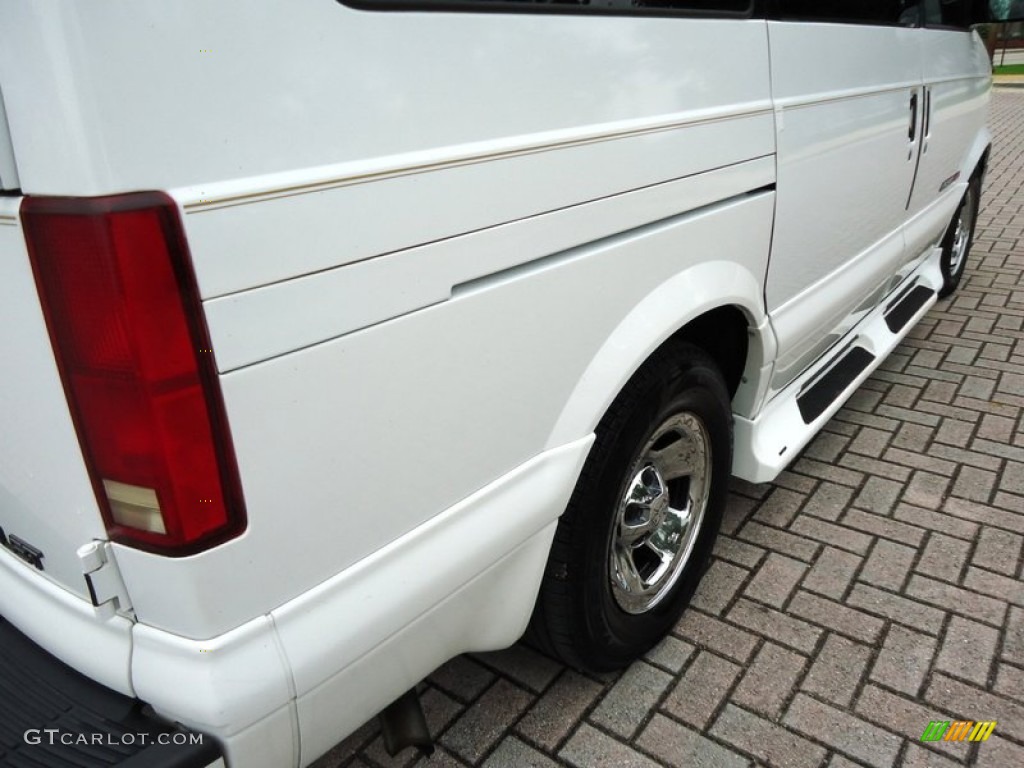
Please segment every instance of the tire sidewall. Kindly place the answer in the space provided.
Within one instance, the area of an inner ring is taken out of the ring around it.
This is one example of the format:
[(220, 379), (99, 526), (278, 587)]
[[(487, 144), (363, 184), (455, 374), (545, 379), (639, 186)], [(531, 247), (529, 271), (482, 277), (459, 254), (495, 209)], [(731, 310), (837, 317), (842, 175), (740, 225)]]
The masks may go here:
[[(946, 297), (956, 290), (963, 278), (973, 241), (980, 204), (980, 183), (976, 177), (969, 182), (968, 189), (959, 205), (942, 242), (942, 251), (940, 264), (943, 281), (943, 285), (939, 294), (941, 298)], [(958, 221), (966, 204), (968, 196), (973, 196), (974, 202), (974, 213), (969, 228), (968, 237), (964, 254), (956, 273), (951, 270), (952, 254), (953, 245)]]
[[(727, 479), (731, 470), (731, 421), (728, 398), (719, 375), (705, 358), (691, 356), (664, 368), (664, 374), (652, 377), (635, 394), (634, 407), (625, 410), (601, 437), (607, 449), (598, 459), (597, 479), (579, 500), (585, 513), (586, 543), (583, 554), (582, 613), (590, 640), (605, 651), (607, 667), (620, 666), (653, 645), (673, 626), (695, 590), (706, 567), (719, 527), (727, 495)], [(694, 414), (706, 428), (711, 448), (711, 474), (707, 505), (689, 560), (668, 594), (645, 614), (629, 614), (618, 605), (611, 588), (609, 556), (618, 506), (643, 448), (656, 429), (674, 414), (686, 411)]]

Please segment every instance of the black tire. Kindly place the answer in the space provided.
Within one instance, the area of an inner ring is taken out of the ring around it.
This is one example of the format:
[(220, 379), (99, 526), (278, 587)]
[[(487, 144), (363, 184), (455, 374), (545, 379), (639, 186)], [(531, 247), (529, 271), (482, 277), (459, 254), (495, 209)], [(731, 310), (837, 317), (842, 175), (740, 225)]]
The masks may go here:
[(975, 175), (969, 183), (968, 188), (941, 243), (942, 252), (940, 264), (943, 280), (943, 285), (939, 292), (939, 298), (945, 298), (954, 292), (959, 285), (963, 276), (973, 240), (980, 200), (980, 179)]
[[(726, 500), (732, 453), (732, 421), (728, 391), (720, 373), (708, 354), (688, 343), (670, 343), (645, 363), (624, 388), (598, 426), (596, 439), (566, 511), (560, 520), (528, 636), (536, 646), (582, 670), (605, 671), (620, 668), (649, 649), (674, 626), (705, 572)], [(699, 467), (686, 476), (678, 475), (688, 466)], [(676, 552), (666, 566), (665, 558)]]

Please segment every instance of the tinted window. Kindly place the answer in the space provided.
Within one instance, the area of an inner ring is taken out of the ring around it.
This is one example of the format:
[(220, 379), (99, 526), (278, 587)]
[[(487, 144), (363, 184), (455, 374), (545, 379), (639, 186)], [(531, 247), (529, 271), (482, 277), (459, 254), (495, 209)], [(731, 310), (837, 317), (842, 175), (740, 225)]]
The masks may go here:
[(781, 20), (814, 21), (844, 23), (915, 26), (919, 23), (919, 0), (777, 0)]
[(925, 25), (931, 27), (953, 27), (962, 28), (969, 25), (969, 3), (965, 0), (924, 0)]
[(347, 5), (368, 10), (428, 10), (470, 12), (474, 11), (520, 13), (528, 12), (646, 14), (712, 16), (747, 16), (751, 13), (753, 0), (339, 0)]

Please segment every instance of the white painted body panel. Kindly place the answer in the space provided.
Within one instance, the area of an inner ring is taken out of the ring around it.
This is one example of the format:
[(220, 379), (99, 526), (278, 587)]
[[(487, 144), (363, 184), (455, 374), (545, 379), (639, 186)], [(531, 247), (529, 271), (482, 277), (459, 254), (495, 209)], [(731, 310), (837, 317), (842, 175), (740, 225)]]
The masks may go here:
[(786, 384), (849, 328), (848, 317), (899, 268), (906, 256), (901, 229), (914, 175), (916, 144), (909, 142), (910, 99), (920, 86), (919, 29), (794, 22), (768, 22), (772, 55), (772, 83), (777, 117), (779, 194), (766, 298), (779, 344), (774, 390)]
[[(991, 82), (989, 59), (983, 42), (974, 32), (939, 29), (919, 30), (922, 48), (923, 86), (930, 90), (930, 125), (924, 134), (913, 194), (910, 199), (909, 214), (915, 215), (932, 206), (947, 194), (951, 183), (969, 178), (989, 140), (985, 129), (986, 105)], [(950, 217), (933, 216), (927, 220), (927, 225), (908, 230), (907, 248), (914, 253), (918, 253), (938, 242), (946, 230)], [(949, 206), (942, 206), (943, 213)], [(985, 142), (979, 145), (979, 137)]]
[[(321, 183), (320, 174), (257, 180), (256, 184), (284, 184), (275, 191), (254, 197), (246, 196), (253, 182), (226, 184), (215, 190), (192, 187), (176, 190), (188, 213), (186, 225), (202, 294), (212, 297), (307, 274), (550, 211), (770, 154), (774, 148), (766, 81), (760, 84), (760, 100), (752, 97), (734, 110), (696, 109), (687, 113), (666, 115), (664, 119), (598, 125), (595, 129), (539, 134), (523, 142), (496, 141), (414, 155), (397, 155), (376, 166), (357, 165), (326, 169), (335, 177)], [(246, 254), (246, 270), (236, 269), (237, 254)], [(402, 211), (402, 227), (393, 226), (396, 211)], [(426, 205), (428, 200), (446, 200), (443, 206)], [(218, 205), (218, 194), (227, 200)]]
[(0, 612), (25, 635), (73, 668), (112, 689), (126, 695), (134, 695), (130, 667), (132, 622), (121, 616), (114, 616), (100, 621), (89, 603), (40, 575), (5, 549), (0, 548)]
[[(929, 251), (943, 236), (965, 187), (949, 185), (971, 176), (989, 140), (983, 123), (990, 78), (984, 46), (974, 32), (913, 28), (768, 22), (772, 49), (772, 75), (778, 135), (779, 198), (766, 296), (779, 349), (768, 397), (774, 397), (826, 350), (843, 337), (904, 277), (901, 267)], [(926, 131), (924, 87), (931, 89), (931, 119)], [(911, 112), (910, 100), (916, 93), (917, 111)], [(909, 135), (912, 115), (916, 115), (913, 138)]]
[(76, 550), (93, 539), (106, 539), (106, 532), (82, 458), (44, 320), (35, 291), (35, 284), (18, 215), (19, 198), (0, 198), (0, 373), (0, 527), (8, 536), (15, 535), (43, 552), (44, 569), (33, 574), (50, 580), (86, 600), (86, 585)]
[(569, 445), (542, 453), (425, 524), (279, 608), (224, 634), (201, 640), (188, 639), (141, 623), (134, 625), (131, 668), (136, 694), (164, 715), (219, 738), (234, 766), (306, 765), (404, 691), (415, 685), (426, 673), (459, 652), (493, 650), (508, 646), (523, 634), (559, 515), (564, 508), (593, 438), (589, 436)]
[[(773, 183), (775, 162), (769, 157), (729, 165), (703, 174), (654, 185), (453, 238), (449, 238), (267, 286), (206, 301), (205, 307), (219, 368), (225, 372), (355, 331), (453, 298), (475, 280), (563, 253), (574, 247), (606, 238)], [(302, 225), (283, 224), (292, 240), (318, 242), (330, 237), (335, 222), (328, 218)], [(770, 115), (748, 121), (760, 125), (762, 136), (770, 133)]]
[[(21, 67), (21, 76), (5, 78), (4, 94), (24, 192), (90, 195), (134, 189), (196, 187), (196, 201), (253, 194), (351, 174), (338, 171), (349, 166), (362, 174), (411, 165), (407, 155), (422, 152), (418, 165), (550, 144), (554, 137), (585, 138), (644, 121), (659, 124), (728, 106), (768, 105), (767, 74), (761, 65), (766, 45), (763, 22), (432, 13), (367, 13), (327, 0), (263, 0), (256, 5), (232, 2), (133, 0), (72, 4), (46, 1), (5, 4), (0, 42), (0, 74)], [(289, 265), (286, 276), (306, 271)], [(352, 215), (339, 211), (340, 225)]]
[(11, 190), (19, 188), (19, 181), (13, 147), (7, 122), (6, 109), (4, 104), (2, 90), (0, 90), (0, 190)]
[[(661, 342), (703, 307), (678, 306), (671, 318), (651, 311), (650, 318), (665, 324), (648, 327), (644, 346), (631, 345), (602, 394), (581, 413), (572, 395), (612, 333), (632, 311), (643, 314), (661, 301), (656, 289), (675, 278), (673, 296), (685, 300), (688, 286), (707, 284), (708, 295), (743, 293), (753, 315), (758, 309), (757, 285), (762, 284), (774, 195), (766, 192), (703, 208), (593, 242), (470, 286), (452, 299), (274, 359), (226, 373), (221, 380), (249, 515), (246, 534), (197, 557), (172, 559), (118, 547), (118, 561), (141, 621), (195, 638), (217, 634), (258, 613), (269, 610), (371, 554), (538, 453), (589, 436), (617, 389)], [(238, 578), (235, 564), (270, 558), (289, 565), (256, 589)], [(558, 424), (565, 409), (575, 409), (572, 420)], [(549, 344), (537, 344), (557, 327), (560, 331)], [(288, 322), (284, 314), (271, 316), (270, 321)], [(210, 592), (225, 599), (209, 601)]]
[[(542, 15), (358, 12), (332, 1), (67, 3), (46, 1), (0, 6), (0, 77), (18, 178), (25, 194), (92, 195), (160, 188), (180, 207), (209, 327), (246, 501), (248, 527), (241, 536), (199, 554), (176, 559), (113, 545), (135, 614), (103, 620), (87, 605), (71, 547), (105, 535), (61, 395), (18, 224), (17, 196), (0, 202), (0, 317), (26, 334), (0, 334), (3, 349), (29, 377), (0, 387), (0, 417), (23, 441), (0, 445), (0, 515), (31, 522), (32, 536), (53, 551), (54, 571), (41, 575), (0, 549), (0, 612), (71, 666), (221, 740), (230, 766), (306, 765), (445, 660), (459, 653), (507, 646), (520, 635), (530, 614), (554, 530), (604, 412), (635, 370), (670, 336), (709, 309), (735, 307), (750, 324), (745, 377), (734, 398), (737, 475), (763, 481), (780, 471), (840, 402), (809, 426), (794, 414), (796, 392), (820, 371), (819, 353), (841, 337), (861, 339), (882, 358), (899, 340), (882, 323), (879, 304), (903, 280), (935, 285), (935, 245), (988, 142), (977, 43), (961, 32), (955, 42), (923, 30), (720, 20)], [(916, 144), (908, 142), (909, 96), (927, 84), (935, 88), (936, 119), (912, 198)], [(941, 194), (927, 195), (950, 165), (964, 176)], [(930, 69), (921, 59), (948, 48), (957, 52)], [(39, 467), (59, 472), (61, 482), (40, 486)], [(78, 631), (60, 637), (46, 628), (59, 619)]]

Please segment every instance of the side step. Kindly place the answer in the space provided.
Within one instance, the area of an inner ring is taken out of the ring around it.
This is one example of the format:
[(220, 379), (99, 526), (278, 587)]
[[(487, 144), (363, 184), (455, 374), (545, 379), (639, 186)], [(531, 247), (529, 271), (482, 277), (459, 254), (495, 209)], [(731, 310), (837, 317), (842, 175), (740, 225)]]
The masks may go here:
[(875, 356), (861, 346), (854, 346), (843, 351), (832, 360), (836, 360), (822, 377), (816, 381), (797, 397), (797, 404), (804, 422), (810, 424), (827, 409), (858, 376), (874, 362)]
[(884, 317), (889, 330), (894, 333), (901, 331), (918, 311), (935, 295), (935, 291), (923, 285), (917, 284), (903, 292), (887, 306)]
[(734, 447), (733, 474), (750, 482), (758, 483), (772, 480), (793, 460), (828, 420), (892, 351), (937, 300), (938, 292), (943, 283), (940, 265), (941, 249), (935, 248), (903, 282), (888, 302), (875, 307), (844, 338), (831, 356), (820, 360), (769, 400), (754, 419), (734, 415)]

